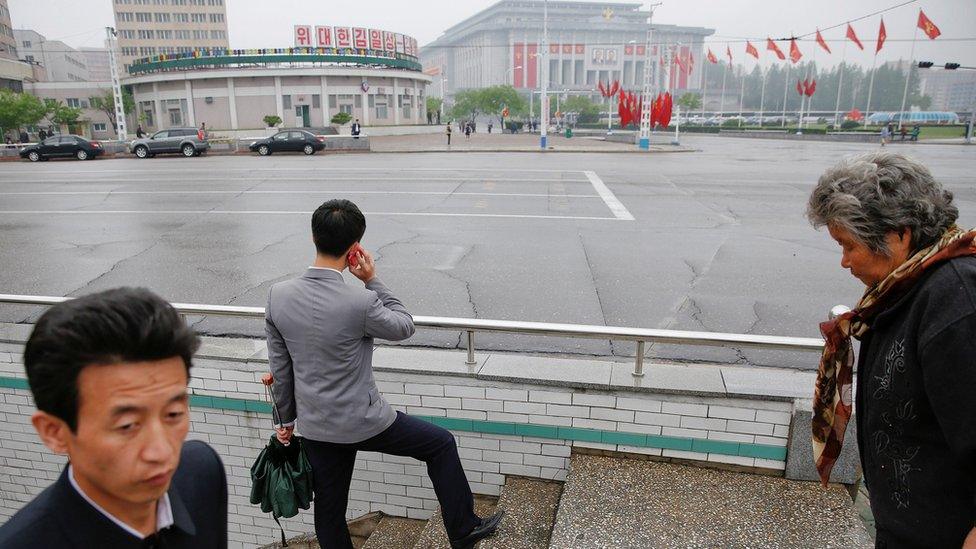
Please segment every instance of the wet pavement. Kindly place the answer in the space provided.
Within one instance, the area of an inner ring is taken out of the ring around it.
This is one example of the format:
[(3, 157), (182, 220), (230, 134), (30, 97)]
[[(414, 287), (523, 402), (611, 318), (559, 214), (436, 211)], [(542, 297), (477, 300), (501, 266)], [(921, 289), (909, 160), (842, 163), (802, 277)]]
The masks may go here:
[[(492, 153), (364, 154), (303, 157), (298, 155), (136, 159), (0, 163), (0, 293), (72, 296), (121, 285), (146, 286), (177, 302), (263, 306), (272, 283), (300, 274), (313, 258), (309, 229), (310, 212), (327, 198), (344, 197), (356, 201), (367, 214), (366, 247), (377, 255), (379, 275), (414, 314), (818, 337), (817, 324), (833, 304), (856, 302), (863, 287), (839, 267), (840, 251), (824, 231), (814, 231), (803, 217), (806, 199), (821, 172), (845, 155), (877, 149), (869, 144), (765, 141), (685, 135), (683, 144), (701, 151), (678, 154)], [(956, 195), (963, 226), (976, 226), (976, 192), (971, 173), (976, 146), (902, 145), (896, 151), (916, 156)], [(477, 343), (480, 348), (599, 355), (633, 356), (633, 344), (479, 333)], [(647, 354), (663, 358), (815, 368), (817, 355), (753, 350), (652, 346)], [(193, 319), (199, 329), (212, 334), (263, 335), (263, 322), (221, 318)], [(458, 333), (422, 331), (404, 344), (452, 348), (460, 342)], [(0, 322), (25, 322), (37, 317), (37, 308), (0, 305)]]

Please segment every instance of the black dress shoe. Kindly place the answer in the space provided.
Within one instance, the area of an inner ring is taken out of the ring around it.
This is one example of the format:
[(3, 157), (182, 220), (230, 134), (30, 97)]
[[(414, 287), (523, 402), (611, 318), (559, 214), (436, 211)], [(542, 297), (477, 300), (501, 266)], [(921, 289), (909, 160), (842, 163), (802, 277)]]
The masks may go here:
[(452, 549), (470, 549), (474, 547), (475, 543), (482, 539), (490, 536), (495, 533), (505, 512), (506, 511), (502, 510), (487, 518), (481, 520), (481, 523), (472, 530), (467, 536), (450, 542)]

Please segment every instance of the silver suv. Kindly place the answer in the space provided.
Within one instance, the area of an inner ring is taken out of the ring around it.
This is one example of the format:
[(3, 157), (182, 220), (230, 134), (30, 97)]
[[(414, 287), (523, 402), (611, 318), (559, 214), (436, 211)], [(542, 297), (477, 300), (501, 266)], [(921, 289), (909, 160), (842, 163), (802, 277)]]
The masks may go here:
[(161, 130), (148, 137), (132, 141), (129, 146), (130, 152), (141, 158), (149, 158), (157, 154), (178, 153), (186, 157), (197, 156), (210, 148), (209, 141), (205, 138), (200, 140), (197, 128), (170, 128), (166, 130)]

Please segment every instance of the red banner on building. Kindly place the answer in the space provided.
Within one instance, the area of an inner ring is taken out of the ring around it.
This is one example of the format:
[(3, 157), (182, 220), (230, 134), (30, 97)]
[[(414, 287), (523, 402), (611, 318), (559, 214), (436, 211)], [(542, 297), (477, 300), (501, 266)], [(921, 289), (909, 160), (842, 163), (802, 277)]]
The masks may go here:
[(633, 55), (634, 51), (634, 46), (632, 45), (625, 45), (624, 51), (626, 56), (627, 55)]
[(575, 53), (579, 55), (580, 55), (584, 54), (585, 50), (585, 48), (584, 44), (576, 44), (575, 47)]
[(563, 44), (562, 47), (562, 53), (567, 55), (572, 54), (573, 50), (573, 48), (572, 44)]
[(369, 29), (370, 49), (377, 50), (383, 50), (383, 44), (382, 31), (375, 29)]
[(353, 28), (353, 47), (357, 49), (367, 49), (369, 46), (367, 29), (363, 28)]
[(645, 56), (646, 54), (646, 47), (643, 45), (638, 45), (636, 48), (636, 52), (637, 56)]
[(537, 66), (538, 58), (538, 44), (527, 44), (527, 63), (522, 66), (526, 67), (527, 77), (527, 88), (534, 89), (538, 84), (537, 80), (538, 72)]
[(384, 49), (389, 52), (395, 52), (396, 47), (395, 36), (393, 32), (384, 31), (383, 35), (384, 43)]
[(552, 54), (558, 54), (560, 49), (560, 48), (559, 44), (551, 43), (549, 46), (549, 53)]
[(339, 48), (348, 48), (352, 47), (352, 38), (350, 29), (347, 27), (335, 27), (335, 32), (336, 46)]
[(525, 60), (524, 43), (515, 43), (513, 47), (513, 62), (512, 66), (513, 76), (513, 86), (516, 88), (524, 88), (524, 76), (523, 69)]
[(332, 27), (328, 26), (315, 26), (316, 36), (316, 46), (321, 47), (330, 48), (334, 47), (332, 31)]

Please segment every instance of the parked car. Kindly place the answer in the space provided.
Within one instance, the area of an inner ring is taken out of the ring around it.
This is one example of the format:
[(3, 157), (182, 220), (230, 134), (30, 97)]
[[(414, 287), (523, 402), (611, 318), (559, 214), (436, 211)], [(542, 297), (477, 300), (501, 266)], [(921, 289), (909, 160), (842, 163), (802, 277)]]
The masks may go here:
[(34, 162), (56, 158), (63, 158), (74, 157), (80, 160), (92, 159), (104, 153), (104, 149), (99, 142), (86, 139), (76, 135), (60, 135), (47, 138), (41, 142), (27, 146), (21, 149), (20, 156)]
[(201, 139), (196, 128), (171, 128), (158, 131), (150, 136), (132, 141), (129, 147), (130, 152), (141, 158), (149, 158), (158, 154), (179, 153), (186, 157), (197, 156), (211, 148), (209, 142), (205, 136)]
[(265, 157), (275, 152), (302, 152), (306, 155), (311, 155), (325, 148), (324, 137), (314, 135), (308, 131), (300, 130), (282, 130), (269, 137), (252, 142), (249, 146), (250, 151), (256, 152)]

